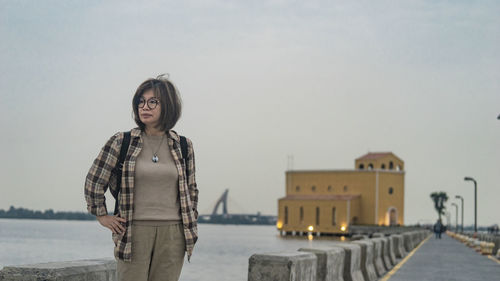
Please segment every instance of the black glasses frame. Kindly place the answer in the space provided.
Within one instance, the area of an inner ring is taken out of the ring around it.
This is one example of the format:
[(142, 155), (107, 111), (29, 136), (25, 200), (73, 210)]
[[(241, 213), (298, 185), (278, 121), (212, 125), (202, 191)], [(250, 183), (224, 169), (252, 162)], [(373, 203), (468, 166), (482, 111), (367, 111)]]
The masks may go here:
[[(155, 109), (160, 103), (160, 101), (156, 98), (154, 97), (147, 100), (142, 99), (144, 98), (140, 98), (138, 104), (137, 103), (138, 108), (143, 109), (146, 104), (147, 104), (147, 107), (151, 110)], [(150, 103), (151, 102), (153, 103)]]

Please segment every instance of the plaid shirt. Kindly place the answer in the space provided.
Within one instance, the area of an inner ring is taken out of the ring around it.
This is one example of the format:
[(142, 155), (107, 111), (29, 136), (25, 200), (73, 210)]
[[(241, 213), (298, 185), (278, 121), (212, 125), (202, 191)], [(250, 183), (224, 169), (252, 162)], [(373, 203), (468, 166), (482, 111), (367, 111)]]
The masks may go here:
[[(169, 130), (167, 134), (168, 145), (174, 160), (179, 176), (178, 185), (181, 210), (187, 254), (189, 262), (195, 244), (198, 238), (197, 223), (198, 211), (197, 213), (198, 191), (195, 176), (195, 165), (194, 152), (191, 140), (187, 139), (188, 147), (188, 154), (186, 160), (182, 158), (180, 138), (175, 131)], [(99, 216), (108, 214), (104, 195), (108, 187), (116, 191), (116, 177), (111, 173), (117, 164), (124, 133), (120, 132), (110, 138), (94, 161), (86, 177), (84, 192), (88, 210), (91, 214)], [(130, 262), (132, 258), (132, 223), (134, 203), (134, 175), (136, 160), (143, 146), (140, 129), (134, 127), (131, 131), (130, 145), (124, 162), (121, 183), (121, 191), (118, 196), (119, 202), (119, 216), (127, 220), (125, 224), (126, 230), (124, 234), (113, 234), (112, 237), (115, 244), (114, 254), (117, 259)], [(189, 178), (186, 179), (185, 164), (186, 161)]]

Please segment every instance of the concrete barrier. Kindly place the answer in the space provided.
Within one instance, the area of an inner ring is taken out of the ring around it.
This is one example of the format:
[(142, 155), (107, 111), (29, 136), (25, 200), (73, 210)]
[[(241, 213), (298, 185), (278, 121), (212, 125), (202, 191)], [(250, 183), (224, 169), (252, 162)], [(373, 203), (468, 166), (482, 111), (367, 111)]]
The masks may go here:
[(369, 239), (369, 236), (368, 235), (360, 234), (356, 234), (354, 235), (349, 239), (352, 241), (367, 239)]
[(32, 281), (36, 280), (53, 281), (58, 281), (62, 280), (67, 281), (79, 281), (83, 280), (88, 281), (116, 281), (116, 261), (113, 259), (93, 259), (91, 260), (83, 260), (64, 262), (57, 262), (15, 266), (8, 266), (3, 268), (0, 272), (0, 280), (5, 281)]
[(249, 260), (248, 281), (316, 281), (317, 262), (317, 258), (315, 254), (303, 252), (283, 252), (281, 253), (271, 253), (255, 254), (250, 257)]
[(388, 242), (389, 249), (388, 247), (388, 249), (390, 261), (393, 267), (394, 266), (398, 263), (397, 262), (395, 248), (395, 238), (391, 236), (389, 236), (388, 238), (387, 236)]
[(344, 267), (343, 275), (344, 281), (364, 281), (364, 278), (360, 268), (361, 258), (361, 246), (351, 243), (333, 242), (330, 246), (339, 247), (345, 250), (345, 254)]
[(412, 251), (414, 247), (412, 239), (412, 234), (410, 233), (403, 233), (404, 245), (405, 251), (409, 253), (410, 252)]
[(317, 258), (317, 262), (316, 281), (344, 281), (343, 276), (344, 265), (345, 255), (345, 250), (341, 248), (335, 247), (316, 247), (314, 248), (300, 248), (299, 251), (305, 252), (309, 252), (315, 254)]
[(400, 259), (404, 258), (407, 254), (407, 253), (404, 247), (404, 238), (402, 235), (398, 234), (399, 235), (391, 235), (391, 237), (394, 237), (395, 245), (395, 250), (396, 258)]
[(248, 281), (279, 281), (283, 280), (292, 281), (316, 281), (316, 275), (317, 259), (315, 254), (302, 252), (287, 252), (285, 253), (270, 253), (256, 254), (252, 255), (248, 261)]
[(493, 252), (496, 253), (500, 248), (500, 236), (496, 236), (492, 238), (492, 241), (495, 245), (493, 249)]
[(361, 260), (360, 267), (365, 281), (372, 281), (377, 280), (377, 274), (375, 270), (373, 260), (374, 242), (370, 240), (361, 240), (357, 241), (350, 242), (353, 244), (361, 245)]
[(369, 239), (374, 242), (374, 259), (373, 261), (375, 266), (375, 270), (377, 274), (377, 276), (381, 277), (385, 274), (387, 270), (385, 268), (383, 264), (382, 249), (382, 241), (378, 238)]
[(382, 257), (383, 263), (387, 271), (389, 271), (393, 266), (390, 259), (389, 252), (390, 252), (389, 247), (389, 239), (385, 237), (377, 238), (378, 239), (380, 239), (382, 243)]

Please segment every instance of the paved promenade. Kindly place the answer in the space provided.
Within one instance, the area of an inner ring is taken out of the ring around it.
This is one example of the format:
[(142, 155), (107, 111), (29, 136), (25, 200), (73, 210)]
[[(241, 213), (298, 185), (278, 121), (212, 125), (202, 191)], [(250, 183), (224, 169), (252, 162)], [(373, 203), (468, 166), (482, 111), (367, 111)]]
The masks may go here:
[(490, 281), (488, 280), (496, 281), (500, 280), (500, 264), (493, 260), (476, 252), (472, 249), (448, 236), (443, 234), (441, 241), (432, 237), (426, 242), (391, 276), (387, 279), (381, 280), (398, 281), (409, 281), (413, 280), (424, 281)]

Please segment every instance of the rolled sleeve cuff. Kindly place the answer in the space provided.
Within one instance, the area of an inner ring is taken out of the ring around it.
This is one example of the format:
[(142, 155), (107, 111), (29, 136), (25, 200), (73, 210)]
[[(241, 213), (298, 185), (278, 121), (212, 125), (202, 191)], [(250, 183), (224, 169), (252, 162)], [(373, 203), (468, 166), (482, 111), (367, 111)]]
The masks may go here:
[(90, 205), (87, 208), (89, 212), (90, 213), (96, 216), (98, 216), (107, 215), (108, 213), (106, 207), (107, 206), (102, 205), (98, 206), (92, 205), (94, 206)]

